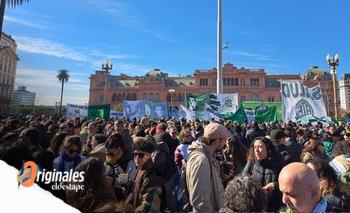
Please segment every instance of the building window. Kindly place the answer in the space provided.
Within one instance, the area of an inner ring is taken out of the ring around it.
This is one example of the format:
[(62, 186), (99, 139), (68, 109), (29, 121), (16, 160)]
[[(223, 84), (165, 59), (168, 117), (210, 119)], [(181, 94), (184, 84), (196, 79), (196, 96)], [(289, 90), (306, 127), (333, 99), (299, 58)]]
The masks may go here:
[(235, 78), (235, 86), (238, 86), (238, 78)]
[(160, 97), (159, 93), (156, 93), (155, 96), (155, 100), (156, 102), (160, 102)]
[(268, 98), (268, 102), (275, 102), (275, 101), (274, 97), (270, 96)]
[(234, 86), (234, 78), (231, 78), (230, 81), (230, 85), (233, 86)]
[(223, 85), (226, 86), (226, 78), (224, 78), (223, 81)]
[(205, 79), (205, 86), (208, 86), (208, 79)]
[(200, 80), (200, 86), (204, 85), (203, 84), (203, 82), (201, 78)]
[(259, 86), (259, 79), (257, 78), (251, 78), (250, 81), (250, 85), (253, 86)]
[(260, 99), (259, 94), (255, 93), (252, 93), (251, 95), (251, 99), (254, 101), (259, 101)]

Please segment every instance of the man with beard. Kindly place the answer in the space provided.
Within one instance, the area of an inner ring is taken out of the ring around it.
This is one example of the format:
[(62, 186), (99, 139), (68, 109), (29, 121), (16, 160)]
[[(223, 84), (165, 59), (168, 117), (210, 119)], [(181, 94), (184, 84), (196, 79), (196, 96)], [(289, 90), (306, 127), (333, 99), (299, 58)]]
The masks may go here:
[(216, 123), (211, 123), (205, 127), (202, 141), (196, 141), (189, 146), (189, 157), (186, 166), (186, 183), (189, 194), (189, 200), (194, 212), (218, 212), (223, 206), (223, 198), (224, 192), (220, 176), (220, 169), (218, 161), (214, 157), (214, 153), (221, 150), (225, 147), (228, 138), (231, 137), (231, 133), (223, 125)]

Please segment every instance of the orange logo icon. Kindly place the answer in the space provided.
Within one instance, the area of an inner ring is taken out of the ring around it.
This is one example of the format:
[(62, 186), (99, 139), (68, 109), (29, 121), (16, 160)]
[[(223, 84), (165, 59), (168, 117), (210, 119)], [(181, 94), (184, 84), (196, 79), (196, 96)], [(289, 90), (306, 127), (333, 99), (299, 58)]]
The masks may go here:
[(28, 161), (22, 164), (22, 166), (21, 171), (20, 169), (18, 176), (17, 174), (18, 187), (21, 185), (25, 187), (29, 187), (32, 186), (36, 178), (38, 167), (36, 163), (32, 161)]

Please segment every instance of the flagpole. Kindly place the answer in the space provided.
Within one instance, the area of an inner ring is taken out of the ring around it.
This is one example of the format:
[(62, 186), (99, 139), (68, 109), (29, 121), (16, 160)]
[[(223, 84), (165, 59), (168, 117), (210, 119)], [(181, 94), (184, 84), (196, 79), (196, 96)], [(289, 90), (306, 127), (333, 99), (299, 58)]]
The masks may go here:
[(221, 0), (218, 0), (218, 11), (217, 30), (217, 92), (218, 94), (223, 93), (223, 87), (222, 70), (222, 28), (221, 11), (222, 13), (221, 6)]

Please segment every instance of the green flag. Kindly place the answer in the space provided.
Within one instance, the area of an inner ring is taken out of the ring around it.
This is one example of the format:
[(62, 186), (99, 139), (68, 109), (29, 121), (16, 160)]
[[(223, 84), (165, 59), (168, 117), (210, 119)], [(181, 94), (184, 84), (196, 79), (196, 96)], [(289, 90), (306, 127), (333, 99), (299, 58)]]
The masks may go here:
[(94, 119), (98, 117), (108, 120), (110, 116), (110, 105), (108, 104), (104, 105), (97, 105), (89, 106), (88, 109), (88, 119)]
[(220, 117), (224, 119), (225, 120), (237, 121), (237, 122), (241, 124), (245, 122), (247, 120), (246, 115), (244, 109), (244, 107), (242, 106), (240, 106), (235, 113), (231, 112), (225, 112), (220, 114)]
[(255, 120), (258, 122), (265, 122), (276, 121), (278, 120), (277, 115), (277, 113), (276, 106), (270, 107), (265, 106), (267, 107), (260, 109), (256, 109), (254, 113), (255, 115)]

